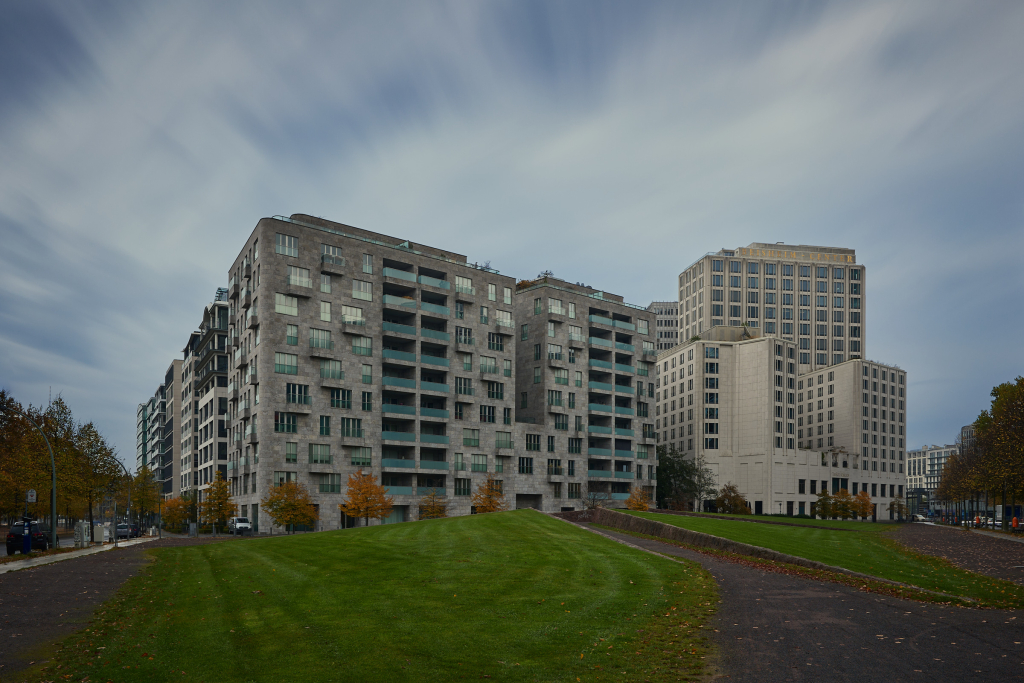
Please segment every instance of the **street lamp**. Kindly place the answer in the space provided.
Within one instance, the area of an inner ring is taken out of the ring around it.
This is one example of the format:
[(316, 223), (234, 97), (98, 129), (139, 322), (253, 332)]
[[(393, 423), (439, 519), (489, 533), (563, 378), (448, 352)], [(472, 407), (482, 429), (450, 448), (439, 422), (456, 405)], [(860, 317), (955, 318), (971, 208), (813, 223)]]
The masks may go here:
[(57, 534), (56, 527), (57, 523), (56, 504), (56, 475), (54, 455), (49, 441), (42, 429), (28, 414), (9, 405), (0, 405), (0, 412), (13, 412), (19, 414), (27, 419), (40, 433), (43, 437), (48, 449), (51, 461), (51, 547), (57, 547)]

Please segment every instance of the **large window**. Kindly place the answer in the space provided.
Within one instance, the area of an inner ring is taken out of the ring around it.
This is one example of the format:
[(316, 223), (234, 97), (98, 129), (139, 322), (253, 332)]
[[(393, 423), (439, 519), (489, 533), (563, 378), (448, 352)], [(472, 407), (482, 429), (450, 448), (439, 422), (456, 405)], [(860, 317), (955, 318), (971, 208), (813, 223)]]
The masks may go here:
[(297, 415), (293, 413), (279, 412), (275, 412), (275, 418), (274, 431), (280, 433), (297, 433)]
[(352, 282), (352, 298), (359, 300), (372, 301), (372, 283), (364, 281), (354, 280)]
[(285, 374), (297, 374), (297, 355), (277, 352), (275, 354), (275, 372)]
[(288, 265), (287, 282), (290, 285), (298, 286), (306, 288), (311, 288), (312, 286), (309, 269)]
[(331, 302), (321, 301), (320, 306), (320, 320), (326, 322), (331, 322)]
[(372, 356), (372, 337), (354, 336), (352, 344), (352, 350), (355, 355), (368, 356)]
[(309, 446), (309, 464), (331, 464), (332, 460), (330, 449), (330, 445), (326, 444), (311, 444)]
[(354, 466), (371, 466), (372, 462), (372, 449), (369, 447), (347, 447), (351, 463)]
[(320, 362), (320, 377), (324, 379), (335, 379), (339, 380), (344, 379), (344, 374), (342, 370), (342, 366), (340, 361), (333, 360), (321, 359)]
[(286, 315), (297, 316), (298, 314), (298, 298), (275, 292), (275, 312)]
[(277, 254), (293, 257), (298, 257), (298, 238), (291, 236), (278, 233), (276, 236), (276, 245), (275, 250)]

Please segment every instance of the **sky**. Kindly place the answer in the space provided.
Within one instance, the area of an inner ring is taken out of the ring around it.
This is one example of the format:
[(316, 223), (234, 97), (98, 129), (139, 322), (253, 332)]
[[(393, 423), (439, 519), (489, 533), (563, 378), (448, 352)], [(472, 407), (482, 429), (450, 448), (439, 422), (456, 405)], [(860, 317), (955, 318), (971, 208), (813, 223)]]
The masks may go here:
[(705, 253), (758, 241), (850, 247), (868, 271), (866, 356), (908, 371), (908, 447), (948, 442), (988, 404), (991, 387), (1024, 373), (1024, 4), (1017, 2), (548, 2), (44, 2), (0, 1), (0, 387), (37, 406), (60, 393), (81, 421), (93, 421), (131, 464), (134, 460), (136, 406), (150, 397), (183, 347), (260, 217), (306, 213), (465, 254), (514, 277), (529, 278), (544, 270), (615, 293), (638, 305), (673, 298), (677, 274)]

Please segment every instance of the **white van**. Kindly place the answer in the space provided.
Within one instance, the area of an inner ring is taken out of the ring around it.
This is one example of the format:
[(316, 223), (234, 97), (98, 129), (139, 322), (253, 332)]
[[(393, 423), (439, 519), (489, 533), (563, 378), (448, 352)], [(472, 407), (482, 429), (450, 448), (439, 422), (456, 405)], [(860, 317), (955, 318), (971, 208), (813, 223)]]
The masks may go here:
[(232, 517), (228, 519), (228, 529), (231, 534), (243, 534), (247, 531), (251, 531), (251, 525), (247, 517)]

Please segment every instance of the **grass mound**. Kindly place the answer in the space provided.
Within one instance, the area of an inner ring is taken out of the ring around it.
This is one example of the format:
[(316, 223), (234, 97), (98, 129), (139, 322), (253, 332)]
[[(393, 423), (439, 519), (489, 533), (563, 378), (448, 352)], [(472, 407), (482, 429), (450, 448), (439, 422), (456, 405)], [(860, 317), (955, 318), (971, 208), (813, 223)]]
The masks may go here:
[(149, 681), (437, 681), (490, 678), (511, 681), (687, 680), (701, 676), (709, 646), (700, 629), (717, 604), (713, 579), (696, 564), (675, 562), (630, 548), (533, 511), (525, 510), (306, 535), (154, 550), (157, 561), (123, 587), (116, 598), (102, 607), (90, 627), (66, 640), (55, 658), (36, 674), (46, 680)]
[(636, 512), (630, 512), (645, 518), (683, 528), (765, 548), (882, 578), (898, 581), (924, 589), (973, 599), (983, 606), (1009, 609), (1024, 607), (1024, 587), (1011, 582), (992, 578), (961, 569), (941, 558), (916, 553), (895, 542), (873, 525), (862, 533), (813, 528), (742, 523), (730, 520)]

